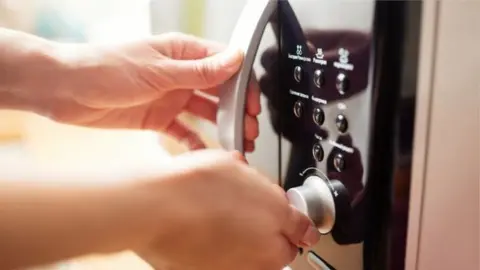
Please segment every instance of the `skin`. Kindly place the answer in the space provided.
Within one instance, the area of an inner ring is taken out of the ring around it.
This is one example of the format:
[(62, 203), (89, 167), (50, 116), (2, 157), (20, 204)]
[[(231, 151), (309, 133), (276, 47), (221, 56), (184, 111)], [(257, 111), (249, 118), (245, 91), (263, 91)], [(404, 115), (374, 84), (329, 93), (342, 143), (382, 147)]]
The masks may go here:
[[(215, 123), (218, 87), (235, 73), (241, 65), (243, 58), (240, 52), (213, 42), (182, 34), (167, 34), (133, 42), (111, 45), (73, 44), (61, 44), (7, 29), (0, 29), (0, 108), (30, 111), (63, 123), (91, 127), (154, 130), (168, 134), (187, 144), (193, 151), (174, 158), (167, 164), (159, 164), (158, 168), (132, 176), (129, 180), (101, 182), (86, 181), (82, 184), (55, 180), (75, 177), (70, 175), (42, 176), (18, 176), (0, 180), (0, 268), (8, 270), (40, 265), (92, 253), (110, 253), (128, 249), (136, 251), (157, 269), (172, 270), (222, 270), (226, 269), (277, 270), (294, 260), (299, 246), (308, 248), (319, 240), (318, 231), (313, 228), (310, 220), (290, 206), (283, 191), (263, 175), (247, 165), (242, 155), (221, 150), (207, 150), (198, 136), (177, 118), (180, 113), (187, 112)], [(247, 100), (245, 123), (245, 140), (248, 151), (253, 151), (255, 139), (258, 135), (257, 116), (260, 112), (259, 92), (256, 82), (252, 81)]]

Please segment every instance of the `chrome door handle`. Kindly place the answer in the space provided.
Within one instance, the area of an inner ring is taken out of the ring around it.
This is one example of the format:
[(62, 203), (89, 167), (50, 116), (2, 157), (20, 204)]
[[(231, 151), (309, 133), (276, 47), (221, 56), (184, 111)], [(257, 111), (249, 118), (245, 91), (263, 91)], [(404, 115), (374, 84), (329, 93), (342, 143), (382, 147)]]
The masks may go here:
[(229, 44), (233, 47), (240, 49), (244, 54), (244, 60), (239, 71), (220, 87), (219, 99), (220, 98), (217, 116), (217, 122), (219, 139), (221, 146), (227, 150), (236, 150), (244, 153), (243, 136), (243, 125), (245, 106), (245, 97), (251, 74), (253, 69), (253, 65), (263, 34), (268, 23), (272, 22), (274, 33), (280, 41), (279, 27), (280, 29), (280, 23), (277, 18), (271, 18), (279, 8), (283, 27), (282, 28), (289, 37), (289, 41), (306, 47), (307, 43), (301, 27), (293, 9), (287, 0), (249, 0), (243, 10), (232, 34)]
[(230, 42), (230, 46), (240, 49), (244, 54), (244, 60), (239, 71), (221, 87), (219, 95), (220, 99), (217, 117), (217, 123), (219, 131), (219, 139), (221, 146), (227, 150), (236, 150), (244, 153), (243, 139), (245, 100), (246, 92), (253, 67), (253, 63), (258, 50), (263, 33), (271, 17), (275, 13), (278, 4), (278, 0), (250, 0), (244, 8), (233, 32)]

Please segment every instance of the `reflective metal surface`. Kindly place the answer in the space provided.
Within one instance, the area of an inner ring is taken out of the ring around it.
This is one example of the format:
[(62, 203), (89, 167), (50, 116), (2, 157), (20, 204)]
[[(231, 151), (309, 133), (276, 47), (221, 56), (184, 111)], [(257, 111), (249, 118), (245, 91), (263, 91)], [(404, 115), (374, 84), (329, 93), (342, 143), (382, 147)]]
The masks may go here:
[[(260, 117), (260, 134), (254, 153), (246, 155), (250, 164), (274, 179), (287, 190), (302, 186), (310, 176), (326, 179), (334, 201), (335, 214), (334, 227), (325, 231), (319, 244), (309, 251), (305, 251), (290, 267), (295, 270), (315, 269), (320, 261), (331, 269), (353, 270), (402, 269), (405, 243), (406, 215), (408, 208), (408, 193), (416, 86), (416, 66), (418, 38), (418, 26), (420, 19), (421, 2), (377, 1), (355, 1), (283, 0), (278, 2), (278, 10), (265, 30), (254, 67), (262, 93), (262, 113)], [(304, 195), (293, 198), (292, 202), (304, 210), (329, 196), (325, 195), (315, 200), (306, 200)], [(414, 49), (406, 45), (406, 41), (410, 41)], [(311, 188), (303, 193), (309, 193), (315, 188)], [(316, 213), (308, 213), (313, 219)]]

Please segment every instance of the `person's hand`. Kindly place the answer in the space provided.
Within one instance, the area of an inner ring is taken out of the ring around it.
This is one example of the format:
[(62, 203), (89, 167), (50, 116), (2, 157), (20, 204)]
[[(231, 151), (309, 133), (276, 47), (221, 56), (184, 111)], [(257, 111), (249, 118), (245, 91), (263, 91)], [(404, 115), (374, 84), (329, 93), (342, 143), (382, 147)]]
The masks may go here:
[(151, 225), (160, 231), (157, 236), (145, 249), (137, 250), (138, 254), (156, 269), (163, 270), (263, 270), (268, 269), (279, 270), (293, 261), (297, 254), (299, 247), (308, 247), (319, 241), (319, 233), (308, 218), (290, 206), (283, 190), (271, 182), (258, 172), (244, 163), (242, 155), (218, 150), (199, 150), (174, 158), (167, 175), (172, 175), (162, 181), (151, 181), (146, 184), (142, 183), (143, 195), (147, 199), (151, 193), (162, 202), (151, 214), (160, 213), (159, 222)]
[[(229, 48), (225, 49), (223, 45), (188, 35), (176, 33), (169, 33), (134, 42), (114, 45), (72, 44), (59, 44), (54, 49), (61, 60), (60, 71), (55, 76), (55, 89), (46, 89), (38, 95), (41, 113), (59, 122), (90, 127), (109, 128), (143, 129), (162, 131), (187, 143), (192, 148), (203, 148), (203, 144), (197, 135), (177, 118), (181, 112), (187, 112), (212, 122), (216, 122), (218, 87), (233, 75), (239, 68), (243, 59), (241, 52)], [(246, 151), (253, 151), (253, 140), (258, 136), (258, 125), (256, 117), (260, 112), (260, 96), (258, 86), (252, 81), (247, 100), (245, 127)]]

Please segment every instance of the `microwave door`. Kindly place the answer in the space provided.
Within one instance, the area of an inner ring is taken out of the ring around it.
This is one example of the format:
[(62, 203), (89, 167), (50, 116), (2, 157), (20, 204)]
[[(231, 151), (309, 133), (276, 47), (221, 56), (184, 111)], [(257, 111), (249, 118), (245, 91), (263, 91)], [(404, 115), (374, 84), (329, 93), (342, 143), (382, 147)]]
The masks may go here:
[(374, 1), (339, 1), (293, 0), (288, 1), (250, 0), (246, 5), (232, 34), (230, 45), (242, 49), (245, 55), (240, 71), (222, 86), (220, 93), (219, 111), (217, 119), (219, 141), (225, 149), (245, 152), (244, 137), (245, 110), (247, 90), (253, 79), (257, 78), (261, 93), (262, 112), (259, 117), (260, 132), (253, 153), (245, 153), (250, 165), (276, 181), (284, 188), (291, 203), (313, 219), (323, 236), (319, 244), (310, 250), (306, 250), (289, 266), (294, 270), (324, 269), (363, 270), (363, 231), (366, 218), (364, 197), (367, 181), (369, 148), (372, 89), (371, 69), (372, 33)]

